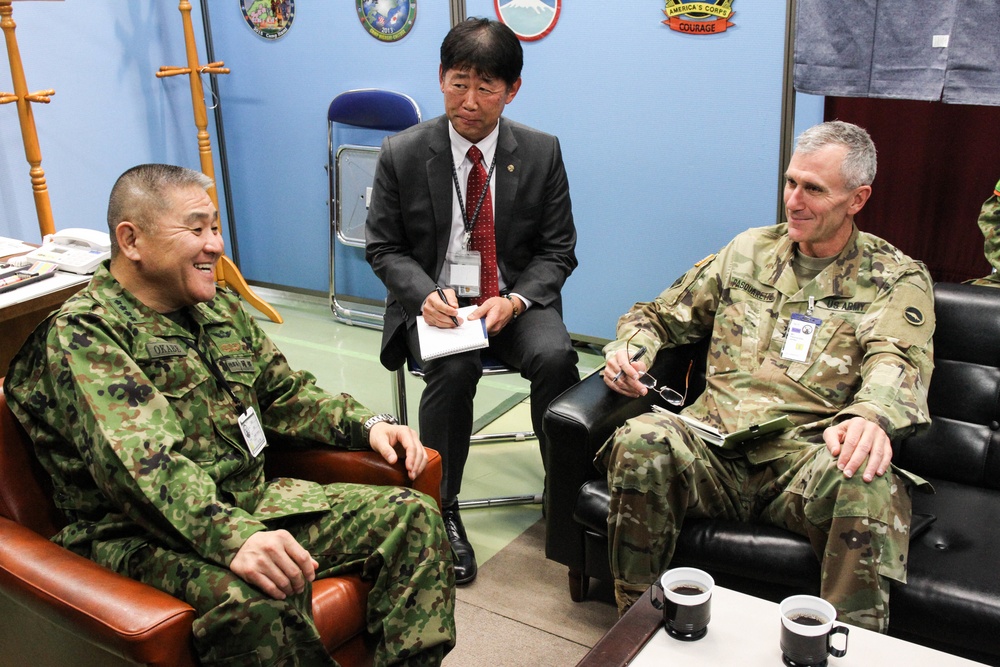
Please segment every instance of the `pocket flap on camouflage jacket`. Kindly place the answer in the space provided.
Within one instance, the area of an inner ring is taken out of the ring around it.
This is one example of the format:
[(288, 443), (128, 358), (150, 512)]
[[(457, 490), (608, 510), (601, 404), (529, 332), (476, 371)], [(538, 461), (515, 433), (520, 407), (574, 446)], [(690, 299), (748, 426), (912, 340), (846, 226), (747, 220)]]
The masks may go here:
[(311, 481), (289, 478), (279, 478), (268, 482), (263, 498), (254, 511), (254, 517), (262, 521), (309, 513), (330, 511), (330, 507), (325, 489), (322, 485)]

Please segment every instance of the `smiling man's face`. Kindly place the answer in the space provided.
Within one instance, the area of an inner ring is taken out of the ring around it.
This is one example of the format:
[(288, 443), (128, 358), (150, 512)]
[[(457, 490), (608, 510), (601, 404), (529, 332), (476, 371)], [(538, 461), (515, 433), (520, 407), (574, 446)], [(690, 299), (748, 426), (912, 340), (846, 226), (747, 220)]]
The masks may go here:
[(784, 199), (790, 239), (798, 243), (800, 252), (813, 257), (829, 257), (839, 253), (846, 244), (853, 232), (853, 217), (865, 204), (872, 189), (867, 184), (851, 190), (846, 188), (840, 168), (848, 149), (843, 145), (831, 144), (812, 152), (793, 154), (785, 175)]
[(148, 306), (161, 313), (167, 313), (214, 298), (216, 290), (215, 264), (224, 252), (224, 245), (220, 231), (218, 211), (206, 191), (195, 185), (176, 189), (166, 195), (172, 202), (167, 212), (160, 215), (156, 222), (148, 232), (138, 231), (134, 245), (138, 253), (137, 276), (140, 283), (132, 291)]

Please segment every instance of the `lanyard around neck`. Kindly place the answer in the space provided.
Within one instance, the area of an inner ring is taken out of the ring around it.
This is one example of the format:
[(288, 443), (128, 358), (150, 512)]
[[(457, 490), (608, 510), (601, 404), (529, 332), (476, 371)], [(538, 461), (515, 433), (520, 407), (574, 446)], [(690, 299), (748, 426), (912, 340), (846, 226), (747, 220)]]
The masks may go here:
[[(471, 234), (479, 215), (486, 194), (489, 188), (489, 185), (496, 162), (496, 156), (494, 152), (494, 156), (489, 169), (486, 179), (471, 220), (468, 218), (465, 206), (461, 192), (460, 182), (458, 178), (457, 171), (453, 157), (452, 160), (452, 170), (453, 180), (460, 207), (464, 227), (467, 239)], [(474, 164), (472, 168), (475, 169), (478, 165)]]

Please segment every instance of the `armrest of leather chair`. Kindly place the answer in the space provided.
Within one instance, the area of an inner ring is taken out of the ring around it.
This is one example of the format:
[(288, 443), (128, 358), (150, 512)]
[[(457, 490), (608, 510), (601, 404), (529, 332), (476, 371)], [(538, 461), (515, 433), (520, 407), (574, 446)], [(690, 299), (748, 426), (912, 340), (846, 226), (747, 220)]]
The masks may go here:
[(161, 591), (117, 574), (50, 541), (31, 530), (0, 516), (0, 595), (8, 597), (26, 611), (63, 628), (83, 641), (97, 645), (114, 655), (120, 655), (140, 664), (195, 664), (190, 645), (191, 628), (195, 613), (192, 607)]
[[(579, 489), (586, 482), (601, 475), (593, 462), (596, 452), (620, 425), (629, 419), (650, 410), (653, 402), (668, 407), (653, 391), (643, 397), (632, 399), (612, 391), (604, 383), (599, 373), (595, 372), (557, 397), (549, 406), (544, 417), (543, 426), (547, 439), (546, 465), (547, 477), (546, 500), (547, 524), (546, 557), (576, 569), (583, 566), (582, 529), (573, 519)], [(697, 372), (693, 370), (690, 377), (689, 403), (704, 389), (703, 362), (707, 343), (664, 349), (659, 352), (650, 371), (661, 383), (679, 389), (683, 388), (690, 360), (696, 359)]]
[(414, 480), (410, 480), (403, 464), (402, 449), (396, 449), (400, 460), (395, 464), (390, 464), (380, 455), (373, 451), (347, 451), (318, 446), (310, 447), (287, 446), (283, 447), (269, 447), (265, 454), (268, 477), (291, 477), (315, 481), (323, 484), (338, 483), (353, 483), (410, 487), (432, 497), (440, 508), (440, 489), (442, 466), (440, 454), (435, 450), (427, 448), (428, 462), (423, 472)]
[(644, 397), (632, 399), (611, 391), (604, 383), (599, 372), (595, 372), (557, 397), (549, 406), (544, 416), (543, 427), (547, 440), (546, 459), (546, 557), (576, 569), (583, 566), (582, 529), (572, 519), (579, 489), (586, 482), (601, 475), (594, 464), (594, 455), (615, 429), (628, 419), (649, 410), (655, 396), (652, 392)]

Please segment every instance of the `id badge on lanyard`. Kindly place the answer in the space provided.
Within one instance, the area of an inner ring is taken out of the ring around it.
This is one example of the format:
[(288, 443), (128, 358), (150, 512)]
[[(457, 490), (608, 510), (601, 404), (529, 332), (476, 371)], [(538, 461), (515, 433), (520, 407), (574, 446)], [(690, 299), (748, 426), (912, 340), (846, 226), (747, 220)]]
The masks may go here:
[(257, 457), (260, 453), (267, 445), (266, 437), (261, 424), (257, 416), (253, 407), (251, 406), (239, 417), (238, 422), (246, 445), (253, 456)]
[(452, 255), (449, 260), (448, 267), (448, 276), (445, 282), (451, 286), (459, 298), (472, 298), (480, 296), (481, 255), (479, 251), (463, 248)]
[(782, 359), (799, 362), (806, 362), (811, 344), (817, 329), (822, 323), (821, 319), (798, 313), (793, 313), (787, 330), (784, 344), (780, 355)]
[[(474, 298), (480, 296), (480, 286), (482, 259), (479, 251), (470, 249), (471, 234), (483, 205), (496, 162), (495, 155), (488, 171), (483, 189), (479, 194), (472, 220), (468, 219), (454, 162), (452, 164), (452, 175), (465, 230), (463, 247), (447, 257), (444, 282), (454, 289), (459, 298)], [(467, 193), (471, 200), (475, 193)]]
[(230, 384), (214, 361), (199, 348), (197, 344), (192, 345), (189, 340), (188, 343), (197, 354), (216, 380), (218, 384), (230, 397), (239, 410), (238, 423), (245, 444), (252, 455), (256, 458), (267, 445), (266, 436), (258, 416), (252, 406), (246, 407), (238, 397)]

